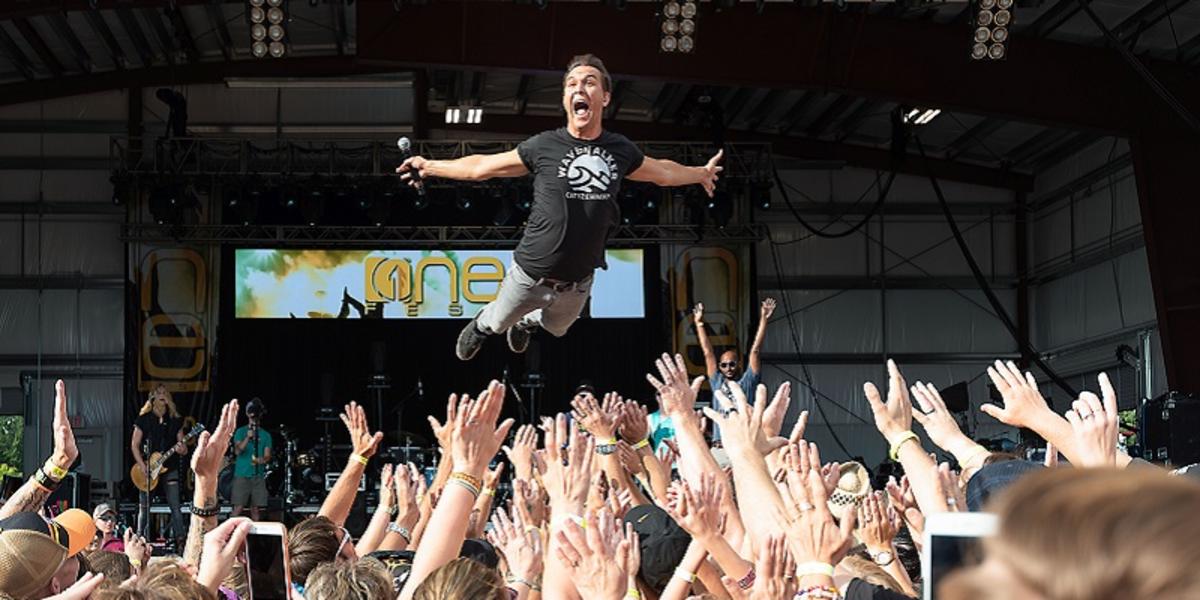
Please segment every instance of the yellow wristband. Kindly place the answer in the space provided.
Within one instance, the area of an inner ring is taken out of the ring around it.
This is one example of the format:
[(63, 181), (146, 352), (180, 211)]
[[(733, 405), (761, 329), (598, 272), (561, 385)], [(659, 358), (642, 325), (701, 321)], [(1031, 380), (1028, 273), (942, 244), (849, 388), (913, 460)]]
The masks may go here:
[(832, 577), (834, 573), (834, 568), (831, 564), (819, 562), (807, 562), (797, 565), (795, 573), (797, 578), (813, 575), (820, 575)]
[(636, 600), (640, 600), (641, 596), (640, 592), (635, 588), (630, 588), (627, 592), (625, 598)]
[(650, 445), (650, 440), (647, 438), (633, 445), (632, 448), (634, 450), (638, 450), (646, 447)]
[(485, 495), (487, 495), (493, 497), (497, 494), (495, 488), (484, 488), (481, 493)]
[(53, 461), (48, 459), (43, 466), (44, 470), (49, 477), (55, 480), (61, 480), (67, 476), (68, 471), (58, 467)]
[(130, 558), (128, 560), (131, 566), (135, 568), (140, 568), (143, 564), (141, 560), (137, 559)]
[(985, 456), (990, 454), (990, 451), (980, 445), (976, 445), (969, 456), (964, 460), (960, 462), (960, 468), (965, 469), (971, 465), (981, 456)]
[(351, 459), (365, 466), (370, 462), (368, 458), (356, 453), (351, 455)]
[(919, 437), (911, 431), (906, 431), (894, 442), (891, 445), (889, 451), (889, 457), (894, 461), (899, 461), (898, 453), (901, 446), (905, 443), (911, 440), (915, 440), (919, 442)]

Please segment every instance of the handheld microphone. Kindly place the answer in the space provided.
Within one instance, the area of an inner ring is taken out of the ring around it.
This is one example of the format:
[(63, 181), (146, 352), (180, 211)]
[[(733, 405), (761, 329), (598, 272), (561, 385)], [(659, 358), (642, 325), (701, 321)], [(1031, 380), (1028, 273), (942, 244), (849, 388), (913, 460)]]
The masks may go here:
[[(396, 143), (401, 154), (402, 160), (407, 160), (413, 156), (411, 142), (408, 137), (400, 137)], [(425, 196), (425, 189), (419, 171), (414, 168), (410, 168), (409, 174), (413, 181), (417, 191), (420, 196)]]

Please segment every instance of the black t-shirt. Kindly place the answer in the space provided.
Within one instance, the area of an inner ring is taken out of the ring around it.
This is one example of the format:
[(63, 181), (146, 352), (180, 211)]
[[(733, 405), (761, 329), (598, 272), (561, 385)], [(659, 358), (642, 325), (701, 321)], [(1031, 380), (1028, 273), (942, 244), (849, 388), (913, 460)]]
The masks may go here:
[(912, 600), (910, 597), (867, 582), (861, 579), (855, 578), (850, 581), (846, 588), (844, 596), (845, 600)]
[(515, 252), (515, 261), (533, 278), (545, 277), (567, 281), (582, 281), (597, 267), (605, 267), (604, 246), (611, 232), (618, 225), (620, 214), (617, 198), (621, 180), (642, 165), (644, 156), (636, 146), (622, 135), (605, 131), (595, 140), (583, 140), (572, 137), (564, 127), (539, 134), (521, 143), (517, 149), (522, 162), (534, 176), (534, 196), (530, 216), (523, 236)]
[(166, 415), (160, 423), (159, 417), (152, 412), (148, 412), (137, 417), (134, 424), (143, 433), (143, 452), (145, 448), (145, 444), (149, 443), (149, 454), (144, 454), (143, 458), (148, 461), (151, 454), (155, 452), (164, 452), (169, 453), (169, 458), (164, 464), (164, 468), (174, 468), (177, 464), (178, 453), (174, 452), (173, 447), (178, 441), (177, 435), (182, 427), (182, 420)]

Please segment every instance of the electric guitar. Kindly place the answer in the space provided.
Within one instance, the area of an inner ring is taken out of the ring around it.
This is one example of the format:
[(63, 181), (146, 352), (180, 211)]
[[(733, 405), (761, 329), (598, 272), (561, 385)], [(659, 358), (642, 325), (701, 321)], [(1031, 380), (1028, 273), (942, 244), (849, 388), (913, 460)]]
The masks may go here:
[[(135, 464), (130, 470), (130, 477), (136, 487), (143, 492), (148, 492), (156, 488), (164, 463), (176, 452), (173, 447), (165, 452), (154, 452), (147, 461), (148, 471)], [(193, 439), (205, 430), (204, 424), (197, 424), (185, 437), (182, 442), (185, 446)]]

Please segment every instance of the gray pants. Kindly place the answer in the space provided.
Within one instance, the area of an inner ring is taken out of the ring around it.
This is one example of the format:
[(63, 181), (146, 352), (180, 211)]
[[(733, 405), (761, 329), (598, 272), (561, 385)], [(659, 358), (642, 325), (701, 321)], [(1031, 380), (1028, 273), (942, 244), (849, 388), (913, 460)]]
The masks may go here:
[(514, 260), (501, 283), (497, 298), (485, 306), (476, 318), (481, 330), (494, 334), (505, 333), (510, 327), (517, 325), (527, 328), (538, 326), (557, 337), (564, 335), (582, 311), (590, 294), (593, 278), (590, 274), (581, 282), (563, 285), (543, 281), (530, 277)]

